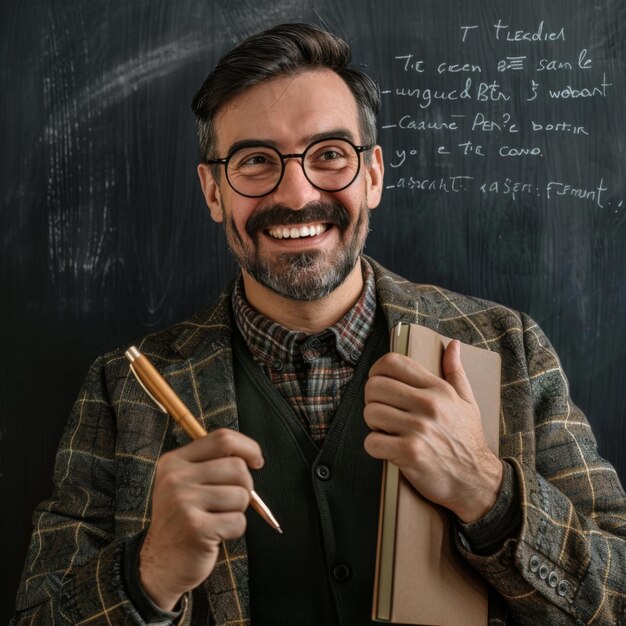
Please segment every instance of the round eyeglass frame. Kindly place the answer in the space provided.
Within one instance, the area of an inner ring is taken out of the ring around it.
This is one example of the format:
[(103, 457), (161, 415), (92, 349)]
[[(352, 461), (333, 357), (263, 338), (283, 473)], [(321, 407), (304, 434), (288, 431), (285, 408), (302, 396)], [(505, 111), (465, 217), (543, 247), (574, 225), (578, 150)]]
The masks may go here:
[[(295, 153), (283, 154), (276, 148), (268, 144), (260, 142), (238, 147), (233, 150), (224, 158), (210, 159), (205, 160), (207, 164), (216, 165), (224, 165), (226, 178), (231, 188), (238, 194), (244, 197), (253, 198), (258, 198), (266, 196), (274, 192), (279, 186), (284, 176), (285, 170), (285, 160), (293, 158), (300, 159), (300, 165), (307, 180), (312, 186), (321, 191), (332, 192), (338, 192), (343, 190), (350, 186), (356, 179), (360, 171), (361, 165), (361, 154), (373, 148), (375, 144), (367, 145), (356, 145), (344, 137), (335, 137), (331, 136), (317, 140), (308, 145), (302, 153)], [(232, 157), (240, 150), (255, 147), (262, 147), (270, 149), (277, 154), (281, 162), (281, 173), (275, 185), (269, 190), (261, 194), (245, 194), (238, 190), (232, 183), (228, 174), (228, 165)], [(338, 188), (324, 188), (317, 185), (309, 178), (304, 163), (305, 156), (314, 146), (329, 141), (341, 141), (350, 145), (354, 150), (357, 156), (358, 162), (354, 175), (350, 182)]]

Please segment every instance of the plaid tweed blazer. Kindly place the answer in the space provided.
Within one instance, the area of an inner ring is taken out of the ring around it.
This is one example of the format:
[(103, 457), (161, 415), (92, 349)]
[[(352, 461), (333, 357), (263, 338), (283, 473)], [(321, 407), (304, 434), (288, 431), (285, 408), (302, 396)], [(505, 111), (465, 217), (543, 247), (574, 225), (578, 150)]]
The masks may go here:
[[(502, 358), (500, 453), (512, 466), (518, 479), (522, 523), (518, 536), (508, 539), (497, 553), (483, 557), (472, 553), (458, 541), (463, 556), (491, 583), (490, 624), (586, 624), (605, 625), (626, 624), (626, 497), (612, 466), (598, 456), (589, 423), (569, 399), (567, 382), (554, 351), (537, 325), (530, 318), (502, 306), (453, 293), (437, 287), (413, 284), (389, 272), (370, 260), (375, 271), (378, 301), (390, 327), (398, 321), (415, 322), (461, 341), (499, 352)], [(130, 372), (122, 350), (98, 358), (90, 370), (69, 419), (56, 459), (53, 495), (36, 509), (32, 538), (18, 595), (14, 624), (144, 624), (125, 592), (122, 576), (124, 545), (150, 523), (151, 493), (157, 459), (164, 452), (189, 441), (180, 427), (153, 406)], [(227, 289), (210, 311), (146, 338), (139, 345), (208, 430), (238, 426), (232, 366), (230, 293)], [(224, 543), (218, 564), (206, 582), (185, 598), (179, 624), (249, 625), (248, 571), (245, 538)]]

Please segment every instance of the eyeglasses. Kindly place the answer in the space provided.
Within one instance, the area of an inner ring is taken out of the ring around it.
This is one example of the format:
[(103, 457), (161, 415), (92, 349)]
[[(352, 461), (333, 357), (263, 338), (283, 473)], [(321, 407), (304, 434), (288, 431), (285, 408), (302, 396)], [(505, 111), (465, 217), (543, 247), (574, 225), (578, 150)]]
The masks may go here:
[(285, 160), (295, 158), (300, 159), (304, 174), (311, 185), (322, 191), (335, 192), (343, 190), (353, 183), (360, 170), (361, 163), (360, 154), (371, 149), (374, 145), (356, 146), (346, 139), (340, 138), (326, 138), (312, 142), (302, 153), (283, 154), (273, 147), (262, 143), (254, 143), (236, 148), (225, 158), (207, 160), (207, 164), (224, 165), (228, 182), (234, 191), (245, 197), (256, 198), (270, 194), (280, 185), (285, 171)]

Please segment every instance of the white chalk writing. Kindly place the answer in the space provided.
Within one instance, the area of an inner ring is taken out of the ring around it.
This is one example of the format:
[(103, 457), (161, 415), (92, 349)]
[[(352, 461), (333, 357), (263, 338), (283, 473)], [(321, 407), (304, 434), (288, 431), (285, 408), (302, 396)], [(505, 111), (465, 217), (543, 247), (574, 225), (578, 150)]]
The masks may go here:
[[(598, 117), (587, 115), (581, 104), (594, 101), (596, 108), (611, 100), (616, 88), (612, 67), (594, 58), (602, 54), (594, 41), (575, 40), (563, 25), (539, 18), (529, 24), (516, 24), (514, 20), (497, 17), (488, 23), (461, 23), (451, 28), (458, 38), (458, 47), (449, 44), (438, 58), (419, 46), (398, 50), (392, 60), (394, 78), (382, 86), (386, 117), (381, 126), (382, 140), (392, 136), (395, 144), (387, 158), (391, 180), (387, 181), (387, 189), (439, 193), (479, 193), (485, 196), (504, 196), (517, 200), (523, 197), (539, 197), (549, 201), (567, 199), (591, 203), (603, 208), (609, 187), (604, 177), (597, 183), (567, 181), (568, 176), (557, 170), (576, 152), (576, 142), (597, 140)], [(518, 179), (515, 172), (532, 172), (532, 179)], [(465, 169), (465, 163), (470, 169), (461, 174), (449, 175), (456, 168)], [(419, 169), (427, 166), (429, 175), (420, 175)], [(486, 179), (498, 171), (506, 175)]]

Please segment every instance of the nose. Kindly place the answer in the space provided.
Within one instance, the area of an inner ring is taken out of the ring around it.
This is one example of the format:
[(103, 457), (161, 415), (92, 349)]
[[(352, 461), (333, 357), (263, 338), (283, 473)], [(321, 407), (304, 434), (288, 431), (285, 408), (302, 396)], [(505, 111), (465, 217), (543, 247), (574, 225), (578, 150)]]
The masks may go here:
[(281, 204), (295, 210), (303, 207), (312, 202), (319, 202), (321, 198), (321, 192), (310, 183), (304, 174), (301, 159), (295, 158), (290, 158), (285, 160), (285, 169), (283, 177), (279, 186), (272, 194), (273, 201), (277, 204)]

